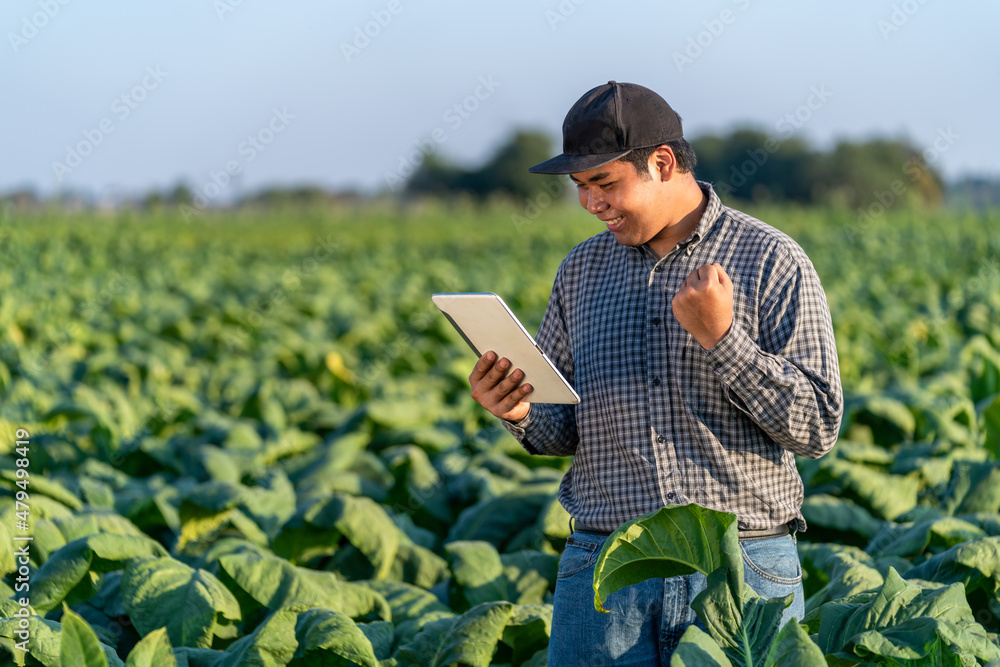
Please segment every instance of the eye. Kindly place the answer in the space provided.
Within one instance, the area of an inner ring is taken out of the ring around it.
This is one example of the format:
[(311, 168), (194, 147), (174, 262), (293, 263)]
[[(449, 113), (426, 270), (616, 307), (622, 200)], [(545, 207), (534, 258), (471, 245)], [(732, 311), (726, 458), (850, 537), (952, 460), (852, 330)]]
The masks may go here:
[(609, 189), (613, 184), (614, 186), (614, 182), (608, 182), (610, 183), (601, 184), (600, 187), (604, 190)]

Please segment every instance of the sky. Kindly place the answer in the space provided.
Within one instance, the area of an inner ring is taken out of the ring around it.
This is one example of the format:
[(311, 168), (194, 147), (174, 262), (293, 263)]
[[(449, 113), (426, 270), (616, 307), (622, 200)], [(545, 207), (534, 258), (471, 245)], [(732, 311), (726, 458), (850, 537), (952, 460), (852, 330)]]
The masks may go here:
[(683, 117), (686, 137), (751, 124), (777, 135), (793, 130), (819, 147), (876, 136), (907, 137), (948, 177), (1000, 175), (997, 129), (1000, 3), (986, 1), (947, 3), (937, 0), (843, 0), (838, 3), (770, 0), (711, 0), (700, 2), (565, 0), (511, 0), (485, 3), (444, 0), (360, 0), (352, 1), (174, 0), (167, 2), (52, 0), (5, 0), (0, 16), (0, 90), (5, 91), (0, 149), (0, 193), (28, 186), (43, 194), (83, 192), (99, 197), (128, 196), (182, 182), (220, 202), (269, 186), (309, 185), (370, 193), (395, 187), (431, 153), (468, 166), (484, 161), (516, 128), (544, 129), (558, 146), (565, 111), (586, 91), (611, 79), (642, 84), (660, 93)]

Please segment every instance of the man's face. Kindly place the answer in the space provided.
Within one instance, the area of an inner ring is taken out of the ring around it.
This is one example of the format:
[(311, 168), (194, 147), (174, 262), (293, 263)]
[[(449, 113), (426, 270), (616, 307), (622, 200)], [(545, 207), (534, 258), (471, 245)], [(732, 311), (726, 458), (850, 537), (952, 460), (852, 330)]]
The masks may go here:
[(576, 185), (581, 206), (602, 220), (620, 243), (630, 246), (646, 243), (662, 230), (666, 222), (662, 205), (663, 184), (657, 172), (650, 170), (650, 178), (641, 178), (633, 165), (618, 160), (588, 171), (571, 174), (570, 178)]

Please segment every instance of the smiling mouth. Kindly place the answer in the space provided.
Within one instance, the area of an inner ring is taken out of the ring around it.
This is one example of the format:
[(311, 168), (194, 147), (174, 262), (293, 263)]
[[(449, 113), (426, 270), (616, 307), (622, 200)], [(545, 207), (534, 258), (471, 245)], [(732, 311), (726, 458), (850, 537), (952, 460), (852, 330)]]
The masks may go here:
[(624, 223), (625, 217), (623, 214), (615, 218), (603, 221), (606, 223), (608, 229), (613, 232), (618, 231), (621, 229)]

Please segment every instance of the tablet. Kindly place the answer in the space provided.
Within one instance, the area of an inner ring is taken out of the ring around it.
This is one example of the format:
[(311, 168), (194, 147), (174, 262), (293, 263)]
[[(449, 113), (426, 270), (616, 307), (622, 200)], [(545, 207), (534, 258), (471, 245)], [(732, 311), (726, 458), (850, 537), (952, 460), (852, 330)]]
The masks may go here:
[(492, 350), (497, 354), (510, 360), (513, 368), (519, 368), (525, 373), (522, 382), (532, 384), (533, 390), (524, 400), (524, 402), (573, 404), (581, 402), (579, 396), (500, 297), (492, 293), (452, 293), (431, 295), (433, 301), (479, 357), (488, 350)]

